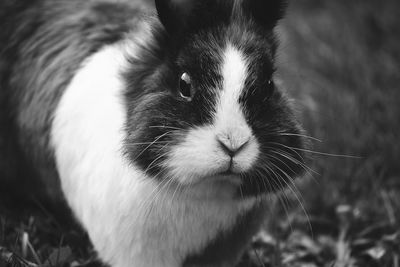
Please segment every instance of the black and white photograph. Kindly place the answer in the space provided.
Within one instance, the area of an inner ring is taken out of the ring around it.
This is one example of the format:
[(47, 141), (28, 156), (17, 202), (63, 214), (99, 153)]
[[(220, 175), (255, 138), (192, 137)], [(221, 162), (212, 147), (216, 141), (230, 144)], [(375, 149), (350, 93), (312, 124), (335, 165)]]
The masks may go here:
[(400, 0), (30, 0), (0, 0), (0, 267), (400, 267)]

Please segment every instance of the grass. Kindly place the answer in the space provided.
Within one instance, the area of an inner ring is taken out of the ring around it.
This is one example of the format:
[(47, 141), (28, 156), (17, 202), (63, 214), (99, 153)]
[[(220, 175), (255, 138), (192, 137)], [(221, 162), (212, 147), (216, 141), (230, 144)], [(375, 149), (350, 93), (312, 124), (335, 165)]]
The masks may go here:
[[(315, 171), (297, 184), (296, 194), (290, 191), (271, 202), (270, 215), (264, 231), (257, 236), (242, 261), (240, 267), (259, 266), (307, 267), (312, 266), (341, 267), (400, 266), (400, 80), (400, 18), (396, 12), (400, 9), (400, 2), (396, 0), (377, 1), (371, 0), (298, 0), (292, 2), (286, 18), (278, 30), (282, 45), (279, 52), (277, 84), (286, 87), (295, 100), (294, 104), (310, 136), (320, 139), (322, 143), (315, 141), (312, 150), (331, 154), (352, 155), (359, 157), (328, 156), (310, 153), (314, 157), (310, 167)], [(35, 213), (30, 213), (15, 220), (0, 210), (0, 254), (4, 265), (4, 259), (20, 266), (42, 265), (53, 266), (69, 265), (76, 266), (98, 265), (84, 233), (74, 227), (65, 229), (42, 210)]]

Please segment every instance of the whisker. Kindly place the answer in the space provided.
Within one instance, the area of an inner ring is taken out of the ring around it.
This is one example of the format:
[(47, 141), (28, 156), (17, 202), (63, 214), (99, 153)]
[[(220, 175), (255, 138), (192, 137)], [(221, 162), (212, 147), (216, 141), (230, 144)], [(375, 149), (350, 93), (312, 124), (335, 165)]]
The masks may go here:
[[(286, 167), (287, 167), (295, 176), (296, 172), (282, 160), (277, 157), (270, 155), (265, 156), (268, 157), (269, 157), (278, 161), (282, 163)], [(302, 165), (303, 169), (306, 169), (303, 167)], [(273, 164), (272, 161), (271, 164)]]
[(323, 152), (300, 148), (288, 146), (280, 143), (273, 142), (269, 142), (269, 143), (281, 145), (282, 146), (289, 149), (294, 150), (310, 153), (319, 155), (335, 157), (349, 158), (356, 159), (362, 159), (363, 157), (356, 156), (350, 155), (339, 154), (335, 154)]
[[(151, 202), (150, 203), (150, 207), (146, 213), (145, 220), (146, 222), (151, 213), (151, 211), (154, 207), (154, 205), (158, 206), (161, 204), (159, 203), (164, 203), (164, 201), (159, 202), (159, 199), (162, 194), (162, 192), (166, 192), (170, 186), (174, 182), (172, 178), (170, 178), (166, 177), (157, 187), (158, 188), (156, 193), (155, 193)], [(164, 194), (164, 199), (167, 195), (169, 194)]]
[[(282, 184), (280, 182), (280, 187), (276, 181), (277, 180), (279, 181), (278, 175), (273, 169), (268, 166), (263, 167), (263, 169), (268, 173), (269, 173), (276, 178), (271, 178), (272, 182), (276, 185), (278, 190), (281, 190), (282, 194), (276, 194), (278, 200), (281, 204), (288, 219), (291, 231), (293, 231), (293, 229), (292, 225), (290, 221), (289, 210), (289, 206), (288, 198), (285, 192)], [(269, 181), (270, 179), (267, 179), (268, 183), (269, 184), (270, 184)], [(282, 196), (283, 194), (283, 198)]]
[[(301, 193), (291, 178), (287, 173), (277, 166), (275, 164), (271, 163), (274, 167), (278, 169), (284, 175), (285, 175), (292, 184), (294, 188), (293, 190), (292, 186), (282, 177), (281, 178), (283, 181), (292, 192), (296, 198), (301, 207), (302, 210), (307, 219), (308, 225), (313, 237), (313, 231), (310, 219), (308, 213), (305, 208), (302, 201), (300, 199), (301, 198), (304, 202), (304, 200), (301, 195)], [(299, 194), (300, 196), (300, 198), (299, 198), (298, 194)], [(297, 194), (296, 192), (298, 192), (299, 193)]]
[(144, 149), (135, 157), (135, 160), (141, 156), (144, 152), (156, 142), (165, 136), (169, 134), (175, 132), (173, 131), (169, 131), (161, 135), (154, 139), (155, 140), (151, 143)]
[(150, 142), (134, 143), (128, 143), (127, 146), (137, 146), (141, 145), (156, 144), (160, 144), (171, 143), (168, 141), (159, 141), (157, 142)]
[(241, 200), (244, 200), (244, 194), (243, 196), (242, 186), (239, 186), (240, 196), (241, 194)]
[[(153, 160), (148, 166), (145, 171), (146, 174), (152, 167), (151, 167), (155, 162), (168, 154), (169, 153), (168, 151), (163, 153), (162, 154)], [(164, 148), (168, 146), (168, 144), (165, 145), (161, 148), (160, 148), (158, 152), (162, 151)]]
[(193, 128), (196, 127), (192, 124), (188, 122), (182, 121), (179, 122), (182, 123), (183, 123), (189, 127)]
[[(317, 179), (313, 176), (313, 173), (318, 175), (321, 176), (321, 175), (310, 167), (305, 164), (298, 161), (289, 155), (282, 155), (278, 150), (277, 152), (275, 148), (271, 148), (271, 152), (277, 154), (278, 156), (282, 156), (295, 163), (299, 164), (305, 171), (313, 180), (317, 185), (321, 185), (320, 184)], [(282, 160), (277, 157), (271, 156), (273, 155), (269, 155), (266, 157), (271, 157), (277, 160), (278, 160), (287, 167), (294, 173), (296, 173)]]
[(167, 129), (180, 130), (185, 131), (185, 129), (176, 127), (169, 126), (163, 125), (150, 125), (152, 126), (148, 126), (148, 128), (163, 128)]
[(301, 137), (315, 141), (319, 142), (323, 142), (322, 140), (314, 137), (301, 134), (287, 133), (281, 133), (281, 132), (277, 135), (280, 136), (296, 136)]
[(170, 191), (170, 187), (173, 185), (175, 185), (175, 188), (171, 198), (169, 198), (170, 194), (170, 193), (165, 194), (162, 200), (161, 199), (161, 203), (166, 203), (166, 200), (164, 199), (168, 198), (169, 202), (169, 212), (170, 218), (172, 215), (172, 209), (174, 205), (173, 203), (175, 195), (175, 194), (180, 187), (181, 187), (181, 183), (177, 182), (178, 183), (174, 183), (174, 182), (173, 179), (171, 179), (173, 182), (170, 183), (167, 188), (166, 191)]
[[(144, 208), (140, 209), (145, 211), (143, 215), (146, 221), (150, 215), (152, 210), (154, 207), (154, 201), (156, 197), (160, 192), (166, 183), (168, 183), (168, 181), (167, 179), (163, 179), (150, 193), (146, 199), (142, 202), (141, 206)], [(158, 173), (153, 179), (154, 179), (159, 175), (162, 173)]]
[[(270, 189), (272, 192), (272, 188), (271, 185), (270, 185), (268, 180), (267, 179), (268, 183), (268, 187), (269, 186), (268, 188), (267, 185), (265, 181), (266, 179), (261, 178), (262, 181), (264, 185), (264, 186), (267, 190)], [(261, 177), (263, 176), (261, 172), (258, 170), (257, 171), (257, 172), (260, 176)]]
[(180, 183), (178, 183), (172, 195), (171, 199), (171, 203), (172, 205), (170, 206), (174, 205), (172, 204), (174, 202), (175, 194), (181, 189), (179, 188), (183, 185)]
[(309, 149), (304, 149), (292, 147), (287, 147), (289, 148), (300, 151), (314, 154), (326, 156), (337, 157), (347, 158), (356, 159), (362, 159), (362, 157), (350, 155), (336, 154), (327, 153), (323, 152), (308, 150)]
[(290, 150), (298, 156), (299, 156), (300, 159), (304, 162), (305, 162), (305, 160), (303, 156), (298, 152), (290, 147), (287, 146), (281, 143), (275, 142), (267, 142), (267, 144), (270, 144), (277, 145), (281, 146)]
[(287, 159), (292, 162), (301, 166), (305, 171), (310, 172), (311, 172), (320, 176), (322, 175), (317, 172), (302, 162), (294, 158), (289, 154), (286, 153), (286, 152), (275, 147), (269, 147), (271, 153), (274, 153)]

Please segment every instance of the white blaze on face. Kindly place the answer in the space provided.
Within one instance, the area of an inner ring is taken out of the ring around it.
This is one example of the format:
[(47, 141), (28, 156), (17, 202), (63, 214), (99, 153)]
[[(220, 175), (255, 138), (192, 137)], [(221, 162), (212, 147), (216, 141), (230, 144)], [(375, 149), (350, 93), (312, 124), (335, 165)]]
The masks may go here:
[(215, 120), (215, 125), (219, 139), (226, 139), (226, 143), (234, 149), (241, 146), (244, 143), (251, 137), (251, 131), (245, 119), (243, 107), (239, 104), (239, 99), (243, 92), (248, 72), (248, 64), (242, 53), (231, 45), (228, 45), (225, 52), (222, 70), (222, 75), (223, 79), (222, 88), (217, 105)]
[[(229, 43), (225, 49), (222, 64), (220, 68), (222, 79), (217, 95), (216, 108), (212, 125), (200, 127), (190, 130), (184, 142), (173, 149), (169, 158), (167, 165), (173, 177), (182, 183), (186, 184), (198, 182), (208, 176), (212, 176), (229, 170), (238, 173), (245, 171), (251, 168), (257, 159), (259, 151), (258, 143), (252, 133), (252, 131), (246, 120), (244, 107), (240, 104), (239, 100), (245, 89), (245, 84), (248, 74), (248, 65), (249, 63), (241, 51)], [(226, 150), (222, 148), (221, 143), (230, 150), (235, 151), (241, 149), (232, 157), (227, 154)]]
[(251, 129), (246, 120), (244, 107), (240, 104), (239, 99), (243, 94), (245, 89), (245, 83), (248, 76), (248, 65), (249, 63), (241, 51), (237, 49), (229, 43), (225, 52), (222, 70), (223, 82), (223, 86), (219, 98), (215, 120), (215, 129), (217, 133), (217, 138), (229, 148), (235, 150), (245, 145), (244, 149), (234, 156), (232, 170), (236, 172), (244, 171), (250, 168), (254, 163), (258, 155), (258, 144), (253, 135)]

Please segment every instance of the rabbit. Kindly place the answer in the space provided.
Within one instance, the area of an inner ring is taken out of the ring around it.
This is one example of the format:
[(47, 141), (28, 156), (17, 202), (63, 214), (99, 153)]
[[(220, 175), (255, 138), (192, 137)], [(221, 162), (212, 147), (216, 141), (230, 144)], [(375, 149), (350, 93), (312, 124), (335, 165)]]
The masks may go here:
[(74, 216), (87, 232), (101, 260), (113, 267), (144, 267), (235, 266), (254, 236), (261, 228), (266, 218), (268, 195), (276, 194), (303, 174), (303, 131), (283, 90), (274, 83), (275, 57), (278, 44), (274, 28), (285, 13), (284, 0), (156, 0), (154, 5), (147, 2), (131, 1), (36, 0), (28, 3), (4, 2), (0, 20), (7, 28), (0, 34), (2, 106), (7, 110), (8, 131), (30, 169), (40, 181), (39, 189), (52, 197), (65, 199)]

